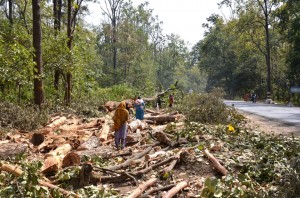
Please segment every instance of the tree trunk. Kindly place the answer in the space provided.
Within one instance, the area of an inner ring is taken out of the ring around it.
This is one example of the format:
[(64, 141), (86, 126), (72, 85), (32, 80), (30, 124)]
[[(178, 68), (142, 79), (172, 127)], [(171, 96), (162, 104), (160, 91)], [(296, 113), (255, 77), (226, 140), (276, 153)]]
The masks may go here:
[(8, 3), (9, 11), (8, 16), (10, 24), (11, 25), (13, 25), (13, 0), (9, 0)]
[(42, 57), (42, 45), (41, 47), (42, 41), (41, 18), (40, 4), (40, 0), (32, 0), (33, 23), (33, 46), (35, 51), (33, 60), (36, 64), (34, 70), (34, 101), (36, 105), (41, 106), (41, 105), (44, 101), (44, 89), (42, 77), (43, 72)]
[(271, 61), (270, 42), (269, 25), (269, 19), (268, 8), (267, 1), (269, 0), (264, 0), (265, 10), (264, 9), (265, 19), (265, 31), (266, 49), (266, 55), (267, 73), (267, 92), (271, 93), (272, 89), (271, 80)]
[(67, 45), (69, 49), (69, 69), (67, 72), (67, 77), (65, 91), (65, 101), (66, 105), (70, 105), (71, 99), (71, 83), (72, 75), (70, 70), (72, 63), (71, 51), (72, 51), (72, 15), (72, 0), (68, 0), (67, 18), (67, 36), (68, 40)]
[[(53, 9), (54, 23), (54, 27), (55, 35), (56, 37), (59, 31), (60, 31), (61, 17), (61, 12), (62, 0), (53, 0)], [(59, 84), (60, 74), (60, 70), (57, 65), (57, 68), (55, 68), (54, 75), (54, 87), (58, 92)]]

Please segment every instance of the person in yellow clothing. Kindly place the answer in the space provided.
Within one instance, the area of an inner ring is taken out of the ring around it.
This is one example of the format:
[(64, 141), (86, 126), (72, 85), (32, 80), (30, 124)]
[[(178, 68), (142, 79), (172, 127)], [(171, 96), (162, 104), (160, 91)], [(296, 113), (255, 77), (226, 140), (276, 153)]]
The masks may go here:
[(115, 145), (118, 150), (120, 145), (122, 150), (123, 149), (124, 149), (126, 144), (127, 126), (127, 122), (129, 118), (129, 113), (127, 109), (126, 108), (126, 103), (123, 101), (122, 101), (117, 108), (113, 117), (114, 124), (113, 129), (115, 132)]

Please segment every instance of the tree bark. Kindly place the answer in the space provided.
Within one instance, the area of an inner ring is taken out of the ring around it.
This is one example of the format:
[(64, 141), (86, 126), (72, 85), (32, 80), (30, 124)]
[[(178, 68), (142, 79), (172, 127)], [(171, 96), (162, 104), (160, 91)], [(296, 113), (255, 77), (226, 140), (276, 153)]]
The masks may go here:
[(34, 71), (34, 103), (40, 107), (44, 101), (44, 88), (42, 76), (43, 72), (42, 57), (42, 38), (41, 21), (40, 0), (32, 0), (33, 23), (33, 38), (34, 56), (33, 61), (36, 63)]

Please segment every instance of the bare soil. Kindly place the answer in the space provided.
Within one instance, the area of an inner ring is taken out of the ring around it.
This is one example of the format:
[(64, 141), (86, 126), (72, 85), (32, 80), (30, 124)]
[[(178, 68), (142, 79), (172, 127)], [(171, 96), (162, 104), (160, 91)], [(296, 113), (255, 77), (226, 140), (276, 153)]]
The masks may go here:
[(246, 126), (250, 128), (256, 129), (263, 132), (268, 134), (281, 135), (289, 135), (300, 136), (300, 128), (298, 127), (282, 123), (271, 120), (268, 119), (260, 116), (249, 113), (247, 112), (241, 111), (239, 112), (247, 118), (247, 122)]

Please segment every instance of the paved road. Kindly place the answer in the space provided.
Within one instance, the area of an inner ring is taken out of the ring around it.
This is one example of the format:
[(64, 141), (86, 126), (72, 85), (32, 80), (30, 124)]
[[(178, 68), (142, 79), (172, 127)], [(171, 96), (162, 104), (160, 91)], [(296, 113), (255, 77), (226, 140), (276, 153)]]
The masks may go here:
[(261, 103), (259, 102), (255, 103), (242, 101), (224, 100), (225, 104), (229, 106), (233, 106), (238, 109), (243, 111), (252, 113), (266, 118), (272, 120), (294, 126), (300, 127), (300, 107), (290, 107), (281, 105), (269, 104)]

